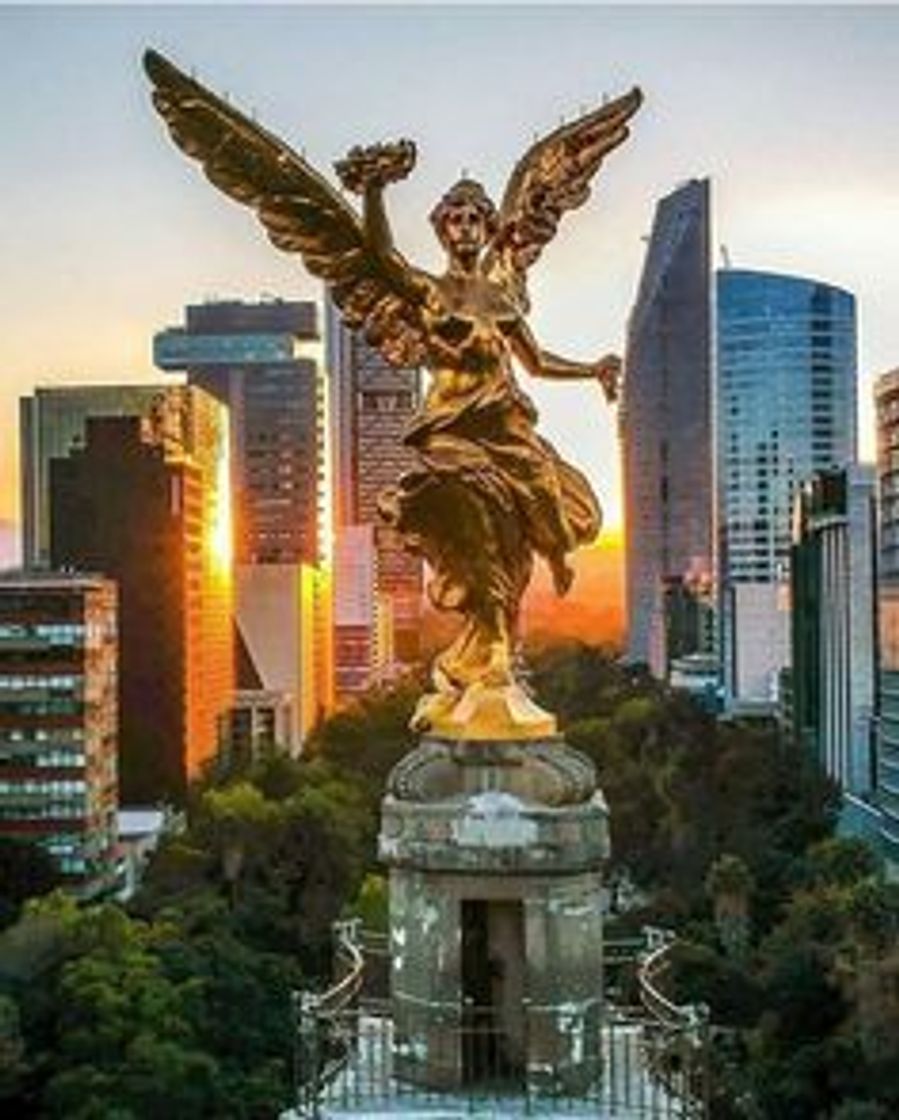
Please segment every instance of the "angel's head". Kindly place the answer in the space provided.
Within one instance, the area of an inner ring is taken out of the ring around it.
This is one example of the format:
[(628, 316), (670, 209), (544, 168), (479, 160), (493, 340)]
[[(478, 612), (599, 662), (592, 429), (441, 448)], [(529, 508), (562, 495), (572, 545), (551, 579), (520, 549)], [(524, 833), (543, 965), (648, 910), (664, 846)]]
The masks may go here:
[(440, 241), (451, 257), (473, 263), (498, 229), (498, 214), (495, 206), (480, 183), (464, 177), (451, 187), (431, 212), (430, 219)]

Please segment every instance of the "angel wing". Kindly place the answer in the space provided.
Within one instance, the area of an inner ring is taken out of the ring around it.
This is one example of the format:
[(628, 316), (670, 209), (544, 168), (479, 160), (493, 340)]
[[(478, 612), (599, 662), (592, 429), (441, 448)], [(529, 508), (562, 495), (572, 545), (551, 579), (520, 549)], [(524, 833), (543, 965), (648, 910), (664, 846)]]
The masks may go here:
[(189, 156), (200, 162), (208, 179), (230, 197), (253, 208), (275, 247), (300, 254), (309, 272), (325, 281), (348, 326), (363, 329), (366, 339), (395, 365), (418, 365), (425, 355), (417, 305), (409, 295), (413, 288), (412, 270), (396, 251), (387, 265), (369, 249), (359, 217), (335, 189), (290, 147), (184, 73), (155, 51), (145, 52), (144, 67), (153, 84), (153, 103), (167, 124), (173, 140)]
[(589, 197), (591, 180), (607, 155), (630, 135), (626, 123), (642, 103), (642, 92), (635, 86), (631, 91), (549, 134), (534, 143), (516, 165), (509, 180), (500, 208), (498, 227), (485, 260), (485, 271), (494, 279), (510, 285), (526, 304), (525, 273), (554, 235), (563, 212), (580, 207)]

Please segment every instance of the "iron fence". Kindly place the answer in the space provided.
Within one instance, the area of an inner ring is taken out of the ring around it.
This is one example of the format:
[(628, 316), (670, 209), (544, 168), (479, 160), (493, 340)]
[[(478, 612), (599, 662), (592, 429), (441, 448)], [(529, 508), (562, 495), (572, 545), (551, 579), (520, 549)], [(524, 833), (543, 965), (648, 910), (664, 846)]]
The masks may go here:
[(616, 1117), (620, 1120), (703, 1120), (708, 1114), (708, 1023), (701, 1009), (675, 1006), (654, 985), (671, 944), (669, 937), (649, 935), (639, 957), (638, 979), (643, 1007), (626, 1009), (597, 999), (585, 1007), (542, 1007), (525, 1001), (513, 1024), (498, 1022), (496, 1008), (471, 1004), (400, 1006), (385, 999), (360, 998), (366, 964), (359, 948), (360, 930), (345, 922), (337, 928), (337, 977), (331, 988), (317, 995), (301, 994), (296, 998), (295, 1107), (284, 1119), (390, 1115), (408, 1112), (444, 1118), (472, 1114), (512, 1116), (541, 1115)]

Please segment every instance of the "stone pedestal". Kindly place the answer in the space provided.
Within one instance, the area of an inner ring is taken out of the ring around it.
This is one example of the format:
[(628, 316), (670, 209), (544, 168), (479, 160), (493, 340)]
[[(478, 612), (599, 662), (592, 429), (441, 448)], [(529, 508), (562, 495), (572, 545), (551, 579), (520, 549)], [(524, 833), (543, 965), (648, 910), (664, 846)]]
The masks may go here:
[(391, 995), (398, 1043), (395, 1061), (399, 1077), (443, 1091), (504, 1081), (577, 1094), (598, 1078), (598, 1032), (602, 1014), (602, 960), (601, 867), (608, 854), (607, 810), (590, 761), (555, 738), (543, 741), (465, 742), (427, 738), (393, 770), (383, 805), (379, 855), (390, 868)]

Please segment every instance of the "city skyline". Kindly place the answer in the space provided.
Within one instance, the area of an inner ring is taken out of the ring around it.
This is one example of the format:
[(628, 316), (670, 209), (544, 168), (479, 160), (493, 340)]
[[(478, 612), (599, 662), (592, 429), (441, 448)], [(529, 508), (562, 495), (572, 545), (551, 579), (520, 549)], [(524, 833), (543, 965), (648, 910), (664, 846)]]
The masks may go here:
[[(438, 268), (439, 249), (425, 218), (434, 201), (464, 167), (498, 197), (510, 168), (532, 138), (587, 105), (639, 82), (648, 101), (634, 123), (634, 139), (603, 168), (591, 203), (565, 221), (559, 237), (533, 272), (534, 325), (543, 345), (582, 358), (622, 349), (655, 201), (685, 179), (710, 174), (716, 194), (714, 244), (725, 242), (739, 267), (798, 273), (846, 287), (860, 299), (861, 453), (873, 453), (873, 376), (895, 365), (899, 339), (889, 320), (899, 284), (887, 271), (899, 247), (894, 191), (899, 156), (885, 143), (899, 78), (899, 12), (887, 9), (406, 8), (234, 8), (219, 9), (0, 8), (8, 49), (0, 89), (10, 176), (4, 213), (4, 307), (0, 313), (0, 527), (17, 515), (16, 399), (39, 385), (154, 380), (151, 337), (186, 305), (209, 296), (255, 299), (266, 292), (291, 300), (321, 296), (297, 259), (275, 254), (248, 217), (220, 198), (171, 149), (151, 109), (139, 61), (144, 46), (158, 47), (302, 149), (323, 172), (352, 144), (407, 134), (419, 142), (419, 168), (389, 199), (399, 245), (415, 264)], [(548, 433), (595, 482), (611, 526), (620, 524), (620, 486), (614, 414), (603, 407), (598, 387), (527, 384)], [(493, 93), (469, 107), (457, 99), (462, 78)]]

